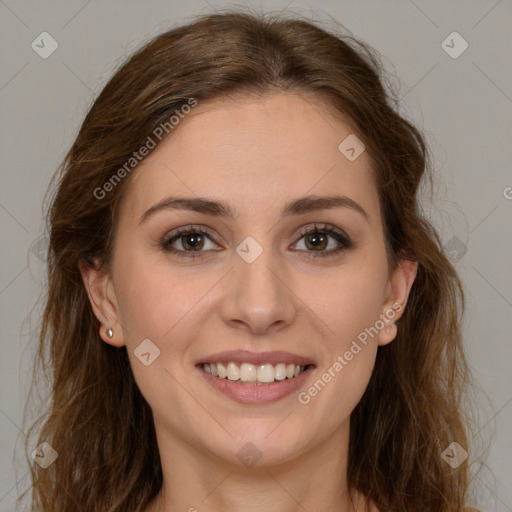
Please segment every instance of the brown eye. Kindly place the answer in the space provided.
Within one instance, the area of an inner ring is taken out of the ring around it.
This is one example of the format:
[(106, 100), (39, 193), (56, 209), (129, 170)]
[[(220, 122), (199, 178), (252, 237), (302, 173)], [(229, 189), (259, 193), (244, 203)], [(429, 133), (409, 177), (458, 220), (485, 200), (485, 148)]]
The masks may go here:
[[(353, 244), (348, 236), (333, 226), (325, 225), (321, 227), (317, 225), (306, 229), (301, 233), (301, 240), (304, 239), (304, 249), (299, 249), (309, 257), (324, 256), (334, 256), (347, 249), (353, 247)], [(295, 245), (299, 245), (298, 241)]]
[(321, 250), (326, 248), (328, 244), (328, 237), (322, 233), (314, 232), (316, 233), (307, 234), (305, 237), (306, 243), (306, 247), (310, 250), (315, 250), (319, 249)]
[(162, 248), (166, 251), (181, 257), (199, 257), (204, 252), (215, 249), (216, 245), (213, 241), (211, 236), (208, 231), (202, 228), (185, 227), (187, 228), (182, 228), (167, 235), (161, 243)]
[(199, 250), (203, 248), (204, 244), (204, 239), (202, 234), (194, 233), (190, 233), (192, 234), (181, 235), (181, 243), (185, 250)]

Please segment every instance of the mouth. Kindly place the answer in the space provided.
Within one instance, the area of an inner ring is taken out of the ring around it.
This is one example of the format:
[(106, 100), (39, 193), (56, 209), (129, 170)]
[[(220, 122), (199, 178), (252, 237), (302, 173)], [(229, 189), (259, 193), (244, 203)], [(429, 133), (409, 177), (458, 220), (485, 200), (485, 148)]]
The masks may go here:
[(232, 381), (247, 385), (267, 385), (288, 379), (293, 379), (298, 377), (311, 365), (305, 365), (278, 363), (275, 365), (268, 363), (256, 365), (248, 363), (237, 364), (232, 361), (228, 363), (203, 363), (201, 366), (203, 371), (215, 377)]
[(227, 396), (239, 402), (252, 404), (272, 402), (282, 399), (301, 387), (316, 366), (312, 361), (303, 357), (285, 352), (254, 353), (246, 351), (232, 351), (208, 356), (197, 363), (196, 367), (209, 384)]

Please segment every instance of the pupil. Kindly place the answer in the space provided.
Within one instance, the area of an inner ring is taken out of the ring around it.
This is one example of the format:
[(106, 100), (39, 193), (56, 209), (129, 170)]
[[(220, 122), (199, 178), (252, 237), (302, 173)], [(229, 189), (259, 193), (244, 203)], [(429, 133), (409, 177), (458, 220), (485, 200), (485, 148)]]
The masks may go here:
[(185, 236), (185, 242), (187, 242), (183, 245), (193, 248), (195, 248), (201, 245), (201, 235), (195, 234), (190, 234)]
[(325, 236), (321, 234), (313, 234), (311, 235), (310, 236), (310, 243), (313, 247), (317, 247), (322, 246), (325, 242)]

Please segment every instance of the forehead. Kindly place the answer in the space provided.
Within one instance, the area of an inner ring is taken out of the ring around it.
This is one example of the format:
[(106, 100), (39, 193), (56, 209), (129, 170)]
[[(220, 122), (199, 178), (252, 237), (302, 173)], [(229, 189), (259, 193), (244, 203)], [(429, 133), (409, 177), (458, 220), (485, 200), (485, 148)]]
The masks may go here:
[(339, 148), (340, 144), (355, 132), (350, 124), (331, 107), (311, 97), (292, 93), (277, 93), (258, 97), (238, 97), (234, 99), (218, 99), (199, 104), (180, 120), (170, 136), (139, 164), (131, 178), (124, 202), (129, 208), (124, 208), (124, 215), (140, 215), (153, 204), (171, 194), (214, 198), (228, 202), (242, 215), (253, 213), (255, 208), (279, 208), (285, 202), (309, 194), (322, 195), (340, 193), (362, 203), (371, 217), (378, 200), (369, 156), (364, 151), (351, 162)]

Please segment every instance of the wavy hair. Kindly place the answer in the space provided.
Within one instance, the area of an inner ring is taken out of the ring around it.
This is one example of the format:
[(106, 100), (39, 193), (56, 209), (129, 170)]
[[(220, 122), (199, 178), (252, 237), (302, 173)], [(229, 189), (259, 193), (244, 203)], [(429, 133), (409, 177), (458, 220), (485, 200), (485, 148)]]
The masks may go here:
[(156, 36), (120, 65), (91, 106), (71, 147), (49, 185), (52, 193), (46, 219), (50, 235), (47, 263), (48, 283), (33, 379), (45, 376), (51, 384), (48, 408), (30, 427), (29, 436), (38, 431), (37, 443), (48, 442), (58, 453), (58, 460), (44, 470), (27, 457), (30, 465), (32, 510), (43, 512), (142, 512), (162, 487), (162, 473), (151, 410), (134, 381), (125, 347), (115, 348), (103, 342), (79, 270), (79, 264), (92, 265), (96, 258), (109, 270), (120, 201), (136, 168), (100, 200), (97, 192), (164, 121), (194, 97), (199, 103), (212, 99), (284, 91), (304, 93), (319, 99), (349, 120), (369, 155), (380, 200), (388, 258), (393, 270), (401, 257), (418, 261), (418, 272), (394, 342), (378, 349), (375, 367), (367, 389), (351, 416), (348, 470), (349, 485), (374, 501), (381, 512), (463, 511), (469, 485), (467, 460), (454, 471), (440, 455), (453, 440), (467, 448), (469, 425), (463, 404), (469, 373), (463, 349), (461, 323), (464, 310), (464, 291), (455, 269), (445, 255), (437, 232), (421, 212), (418, 195), (421, 183), (433, 184), (426, 141), (418, 129), (398, 113), (398, 101), (388, 89), (381, 61), (374, 49), (350, 35), (333, 32), (300, 18), (232, 11), (199, 16), (189, 23)]

